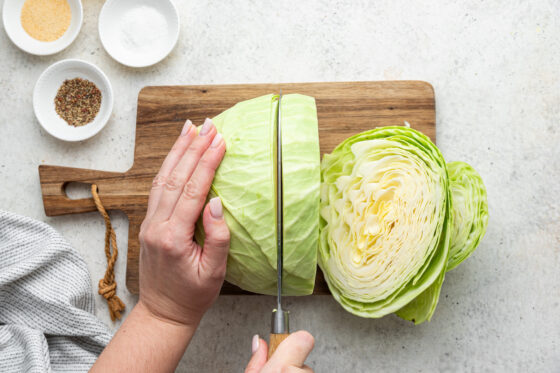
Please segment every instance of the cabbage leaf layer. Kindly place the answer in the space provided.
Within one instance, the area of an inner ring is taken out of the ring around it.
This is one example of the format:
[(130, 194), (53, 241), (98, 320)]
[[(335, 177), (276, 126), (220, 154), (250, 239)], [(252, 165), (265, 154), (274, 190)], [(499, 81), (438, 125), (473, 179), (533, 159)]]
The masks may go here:
[(481, 177), (470, 165), (464, 162), (455, 161), (447, 164), (453, 203), (453, 227), (447, 271), (452, 270), (471, 255), (480, 242), (486, 231), (488, 220), (488, 210), (486, 190)]

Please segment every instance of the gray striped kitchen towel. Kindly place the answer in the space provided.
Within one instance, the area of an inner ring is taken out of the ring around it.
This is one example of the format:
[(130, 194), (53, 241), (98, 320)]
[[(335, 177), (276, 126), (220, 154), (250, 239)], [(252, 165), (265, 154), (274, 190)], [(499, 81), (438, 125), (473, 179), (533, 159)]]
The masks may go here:
[(63, 371), (76, 372), (87, 371), (111, 338), (108, 328), (94, 316), (94, 301), (89, 274), (85, 262), (63, 237), (47, 224), (0, 210), (0, 372), (40, 372)]

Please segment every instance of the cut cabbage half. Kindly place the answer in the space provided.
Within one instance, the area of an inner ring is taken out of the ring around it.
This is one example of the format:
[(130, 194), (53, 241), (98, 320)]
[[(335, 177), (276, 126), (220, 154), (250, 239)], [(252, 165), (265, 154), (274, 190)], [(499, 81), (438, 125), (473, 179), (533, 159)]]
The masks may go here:
[(380, 317), (400, 310), (410, 304), (399, 316), (418, 323), (429, 319), (434, 312), (447, 264), (451, 227), (451, 203), (446, 164), (440, 152), (428, 137), (415, 130), (404, 127), (380, 127), (351, 137), (343, 142), (330, 154), (324, 156), (321, 168), (321, 233), (319, 251), (319, 263), (333, 296), (348, 312), (365, 317)]

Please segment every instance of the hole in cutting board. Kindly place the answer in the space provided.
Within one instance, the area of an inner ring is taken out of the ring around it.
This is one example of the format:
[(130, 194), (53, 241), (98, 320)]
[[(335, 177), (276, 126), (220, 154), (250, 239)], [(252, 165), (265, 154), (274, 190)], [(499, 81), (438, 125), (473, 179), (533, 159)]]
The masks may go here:
[(69, 199), (75, 200), (82, 199), (92, 198), (91, 189), (91, 184), (87, 183), (75, 182), (66, 183), (64, 188), (65, 192)]

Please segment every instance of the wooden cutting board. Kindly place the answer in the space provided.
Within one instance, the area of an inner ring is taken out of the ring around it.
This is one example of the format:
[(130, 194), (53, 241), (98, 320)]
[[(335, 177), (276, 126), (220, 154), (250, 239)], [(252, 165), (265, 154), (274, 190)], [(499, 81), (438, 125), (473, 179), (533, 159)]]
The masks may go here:
[[(139, 248), (138, 235), (140, 226), (145, 214), (151, 183), (166, 155), (179, 134), (186, 119), (191, 119), (196, 125), (201, 124), (206, 117), (213, 117), (240, 101), (271, 93), (299, 93), (316, 97), (321, 154), (332, 151), (336, 145), (351, 135), (379, 126), (400, 125), (405, 121), (428, 136), (435, 142), (435, 104), (433, 87), (428, 83), (419, 81), (384, 81), (380, 82), (355, 82), (264, 84), (177, 86), (150, 86), (141, 90), (138, 99), (135, 154), (132, 169), (122, 173), (44, 165), (39, 166), (39, 170), (45, 213), (49, 216), (97, 211), (92, 198), (73, 200), (68, 198), (64, 189), (69, 182), (94, 183), (98, 186), (99, 195), (107, 210), (120, 210), (127, 214), (129, 221), (129, 231), (127, 265), (127, 287), (133, 293), (139, 292), (138, 271)], [(319, 270), (314, 294), (329, 294), (328, 288)], [(235, 286), (225, 283), (221, 294), (248, 294)]]

